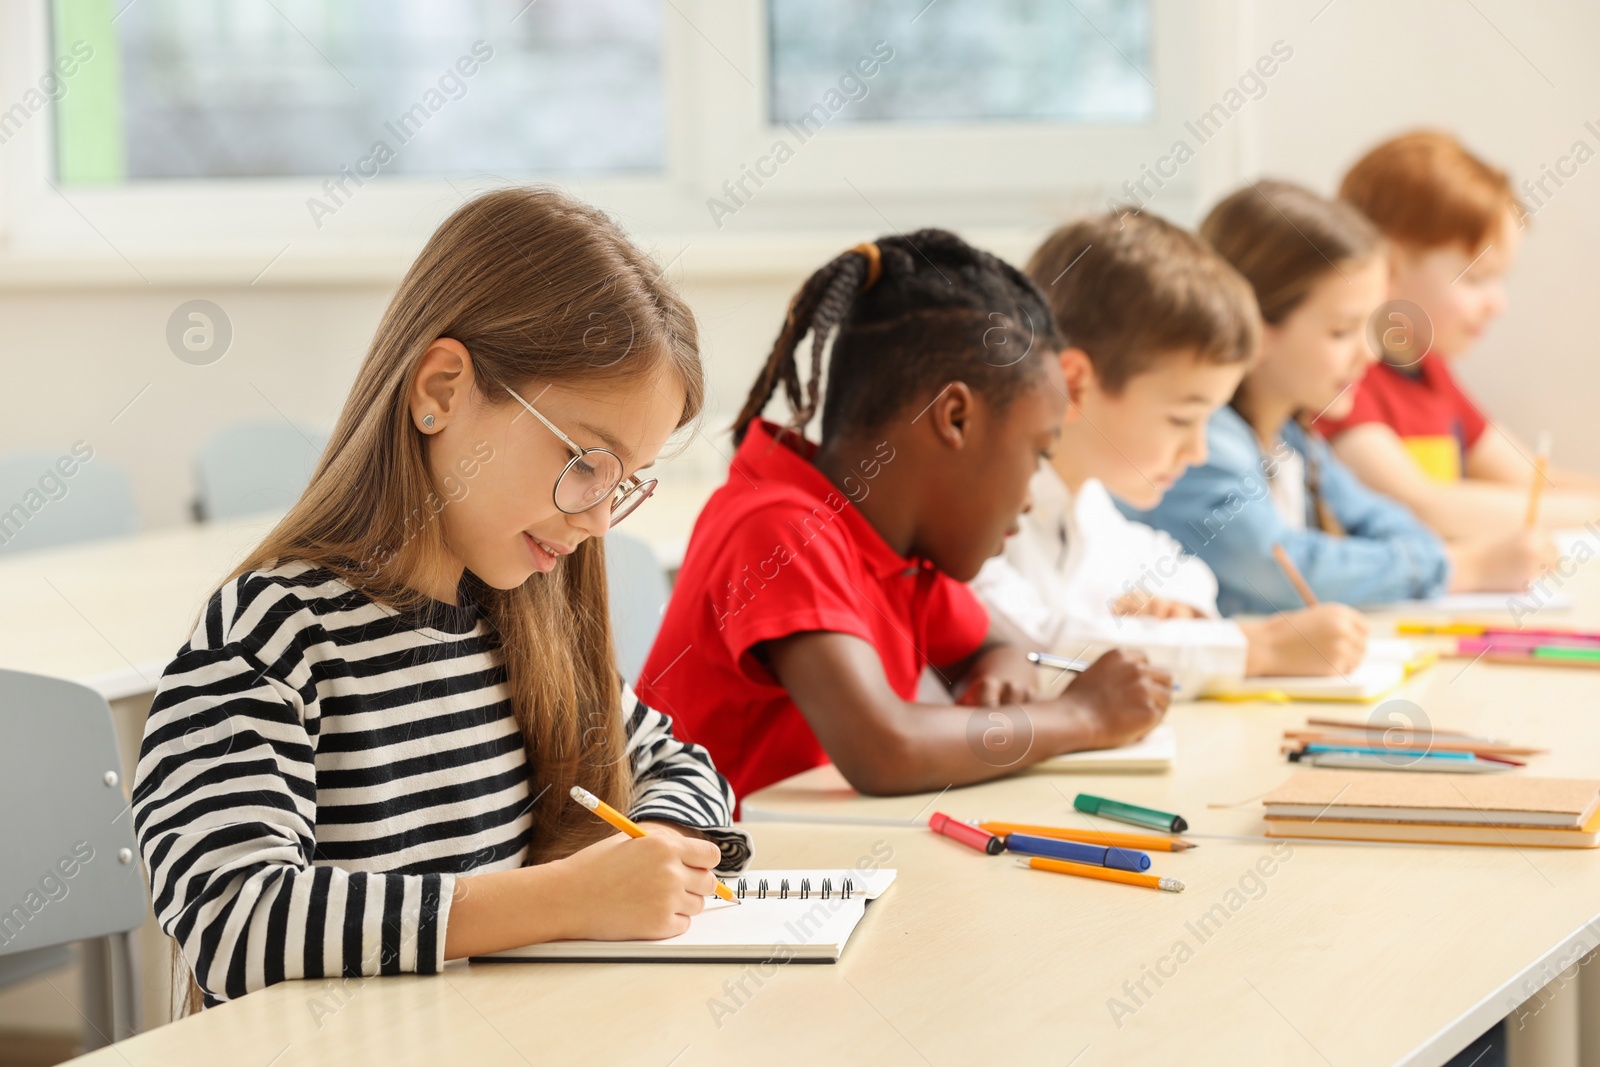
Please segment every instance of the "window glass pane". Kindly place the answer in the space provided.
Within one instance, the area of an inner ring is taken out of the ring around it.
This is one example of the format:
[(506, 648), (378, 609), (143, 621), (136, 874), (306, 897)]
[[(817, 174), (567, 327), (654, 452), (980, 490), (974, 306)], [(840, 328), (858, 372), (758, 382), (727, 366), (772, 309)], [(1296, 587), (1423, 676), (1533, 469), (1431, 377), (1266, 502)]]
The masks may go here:
[(64, 181), (335, 175), (345, 166), (364, 176), (514, 175), (661, 170), (665, 125), (660, 0), (214, 0), (57, 0), (54, 23), (57, 51), (67, 52), (75, 39), (97, 42), (81, 73), (97, 72), (58, 101), (58, 166)]
[[(1146, 0), (895, 0), (769, 0), (771, 121), (794, 122), (820, 104), (834, 121), (924, 121), (1051, 120), (1068, 122), (1137, 123), (1153, 119), (1156, 95), (1150, 70), (1150, 11)], [(880, 57), (887, 47), (893, 55), (872, 77), (863, 77), (857, 61)]]

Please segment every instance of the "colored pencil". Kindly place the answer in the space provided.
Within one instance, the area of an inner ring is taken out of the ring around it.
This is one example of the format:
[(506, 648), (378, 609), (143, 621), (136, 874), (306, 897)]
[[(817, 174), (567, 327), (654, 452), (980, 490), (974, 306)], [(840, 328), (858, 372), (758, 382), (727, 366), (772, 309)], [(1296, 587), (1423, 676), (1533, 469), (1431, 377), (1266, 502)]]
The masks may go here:
[(1459, 621), (1448, 623), (1433, 623), (1416, 620), (1404, 620), (1396, 624), (1396, 633), (1470, 637), (1510, 637), (1517, 638), (1540, 637), (1556, 639), (1572, 643), (1600, 644), (1600, 632), (1575, 629), (1550, 628), (1546, 629), (1517, 629), (1490, 624)]
[(1525, 527), (1530, 530), (1537, 527), (1540, 502), (1544, 484), (1547, 479), (1547, 474), (1551, 449), (1551, 436), (1547, 430), (1539, 435), (1534, 465), (1534, 473), (1531, 484), (1527, 509), (1525, 517)]
[(1171, 892), (1183, 892), (1185, 884), (1174, 878), (1120, 870), (1113, 868), (1100, 867), (1041, 857), (1033, 857), (1024, 863), (1019, 860), (1019, 864), (1032, 869), (1145, 887)]
[(1281, 543), (1272, 545), (1272, 554), (1290, 582), (1307, 607), (1315, 607), (1319, 602), (1308, 583), (1290, 558)]
[(1143, 834), (1068, 828), (987, 820), (981, 820), (976, 825), (994, 834), (1017, 833), (1092, 844), (1159, 851), (1178, 852), (1198, 847), (1195, 843), (1176, 838)]

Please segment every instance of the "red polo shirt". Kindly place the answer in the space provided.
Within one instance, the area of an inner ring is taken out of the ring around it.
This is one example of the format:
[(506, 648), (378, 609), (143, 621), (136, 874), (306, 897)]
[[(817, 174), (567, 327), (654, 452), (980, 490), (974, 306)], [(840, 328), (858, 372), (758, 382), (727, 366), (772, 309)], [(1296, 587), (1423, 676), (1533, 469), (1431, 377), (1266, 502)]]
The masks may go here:
[[(760, 419), (751, 426), (733, 460), (727, 482), (713, 495), (698, 518), (657, 639), (640, 675), (638, 694), (646, 703), (671, 715), (678, 735), (705, 746), (738, 797), (825, 762), (829, 759), (789, 694), (751, 653), (758, 644), (809, 630), (854, 634), (875, 646), (891, 687), (904, 699), (913, 701), (925, 665), (947, 665), (966, 658), (980, 646), (988, 630), (988, 612), (966, 586), (937, 571), (928, 561), (898, 556), (857, 508), (811, 463), (817, 446), (790, 433), (777, 441), (775, 424)], [(859, 500), (894, 454), (886, 444), (850, 494)]]
[(1433, 479), (1450, 484), (1462, 479), (1466, 457), (1487, 427), (1487, 419), (1458, 385), (1444, 358), (1429, 352), (1414, 367), (1398, 368), (1382, 361), (1372, 365), (1357, 389), (1351, 412), (1345, 418), (1323, 428), (1330, 439), (1356, 426), (1371, 423), (1385, 424), (1396, 433), (1419, 466)]

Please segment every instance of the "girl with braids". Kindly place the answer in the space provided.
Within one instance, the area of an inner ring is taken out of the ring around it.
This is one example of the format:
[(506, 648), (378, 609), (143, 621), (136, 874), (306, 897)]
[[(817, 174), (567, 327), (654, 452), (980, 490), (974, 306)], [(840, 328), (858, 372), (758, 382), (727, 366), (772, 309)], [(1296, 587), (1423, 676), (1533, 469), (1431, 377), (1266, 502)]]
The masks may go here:
[(1209, 420), (1206, 463), (1191, 467), (1155, 508), (1142, 512), (1123, 508), (1132, 517), (1170, 533), (1211, 567), (1219, 581), (1218, 605), (1225, 614), (1299, 609), (1300, 599), (1270, 552), (1280, 542), (1319, 598), (1351, 604), (1376, 604), (1462, 591), (1516, 590), (1537, 574), (1553, 548), (1540, 536), (1521, 534), (1446, 545), (1401, 504), (1366, 487), (1334, 457), (1317, 430), (1349, 412), (1358, 383), (1376, 358), (1367, 341), (1367, 322), (1385, 298), (1388, 268), (1381, 235), (1356, 209), (1287, 182), (1261, 180), (1223, 199), (1203, 222), (1199, 233), (1253, 285), (1262, 322), (1261, 353), (1230, 402)]
[[(665, 717), (638, 701), (617, 675), (609, 632), (602, 535), (650, 494), (639, 473), (700, 406), (704, 390), (693, 316), (656, 267), (601, 213), (550, 190), (506, 189), (464, 204), (431, 237), (389, 304), (321, 461), (302, 497), (214, 595), (162, 680), (148, 719), (133, 794), (134, 821), (158, 919), (209, 1005), (285, 979), (437, 972), (445, 960), (556, 938), (659, 938), (682, 932), (716, 886), (712, 870), (744, 863), (748, 838), (730, 828), (732, 797), (703, 750), (676, 740)], [(619, 835), (567, 797), (580, 784), (656, 832), (634, 841)]]
[[(1119, 745), (1143, 735), (1159, 721), (1170, 699), (1170, 681), (1136, 655), (1108, 652), (1054, 700), (1031, 702), (1033, 669), (964, 584), (1000, 549), (1027, 503), (1028, 481), (1059, 437), (1065, 403), (1051, 317), (1037, 289), (1015, 269), (943, 231), (927, 230), (856, 247), (815, 272), (796, 296), (774, 349), (734, 427), (739, 446), (727, 482), (709, 501), (696, 526), (658, 638), (640, 677), (643, 698), (673, 715), (686, 736), (707, 747), (741, 795), (832, 759), (853, 787), (874, 795), (929, 791), (986, 780), (1065, 751)], [(780, 384), (794, 416), (782, 426), (759, 417)], [(918, 703), (919, 681), (928, 665), (938, 673), (942, 701)], [(818, 406), (826, 363), (820, 445), (802, 435)], [(808, 332), (812, 336), (810, 372), (802, 385), (796, 352)]]

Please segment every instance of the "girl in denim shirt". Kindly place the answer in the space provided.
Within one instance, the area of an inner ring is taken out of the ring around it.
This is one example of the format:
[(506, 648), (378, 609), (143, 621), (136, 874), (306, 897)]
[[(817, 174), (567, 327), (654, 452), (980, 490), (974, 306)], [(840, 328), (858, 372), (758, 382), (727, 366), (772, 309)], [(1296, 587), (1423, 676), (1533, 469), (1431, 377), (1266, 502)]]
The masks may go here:
[(1281, 543), (1318, 598), (1354, 604), (1375, 604), (1458, 592), (1520, 589), (1557, 555), (1547, 535), (1530, 531), (1446, 545), (1402, 505), (1367, 488), (1333, 457), (1315, 427), (1348, 411), (1360, 379), (1375, 358), (1366, 338), (1368, 321), (1385, 299), (1389, 268), (1381, 236), (1359, 212), (1287, 182), (1262, 181), (1243, 188), (1214, 207), (1199, 232), (1252, 283), (1263, 321), (1262, 350), (1230, 404), (1213, 415), (1207, 431), (1207, 462), (1191, 467), (1155, 508), (1142, 512), (1124, 508), (1129, 516), (1170, 533), (1211, 567), (1219, 581), (1218, 607), (1225, 614), (1270, 612), (1303, 606), (1272, 554), (1272, 546)]

